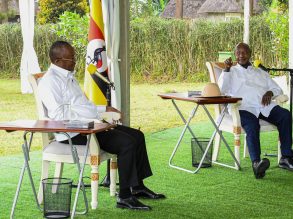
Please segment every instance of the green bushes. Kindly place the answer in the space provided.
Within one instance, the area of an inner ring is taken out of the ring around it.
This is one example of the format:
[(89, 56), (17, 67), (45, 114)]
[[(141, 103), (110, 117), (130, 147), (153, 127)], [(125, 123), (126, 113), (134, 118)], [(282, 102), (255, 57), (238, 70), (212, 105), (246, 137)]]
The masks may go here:
[[(182, 20), (153, 18), (145, 19), (141, 20), (135, 20), (131, 21), (130, 36), (131, 78), (133, 82), (157, 81), (161, 82), (172, 81), (203, 81), (208, 80), (206, 72), (205, 61), (218, 60), (218, 51), (233, 51), (235, 45), (242, 40), (243, 34), (243, 21), (234, 21), (227, 23), (213, 23), (205, 21), (191, 22), (193, 21)], [(0, 25), (0, 77), (18, 77), (22, 50), (22, 42), (20, 26), (16, 24), (10, 25)], [(250, 38), (253, 55), (252, 59), (259, 58), (268, 66), (272, 66), (275, 63), (279, 63), (277, 59), (286, 60), (287, 57), (275, 56), (275, 52), (272, 45), (273, 40), (270, 29), (264, 19), (260, 17), (254, 17), (251, 22), (251, 38)], [(48, 50), (52, 42), (59, 38), (49, 25), (37, 26), (35, 29), (35, 40), (34, 44), (42, 70), (46, 70), (49, 64), (48, 55)], [(77, 52), (77, 73), (78, 77), (83, 77), (84, 72), (85, 58), (84, 50), (78, 49), (83, 52)], [(83, 39), (77, 42), (87, 42), (85, 34)], [(72, 40), (79, 38), (72, 35)], [(74, 35), (73, 29), (71, 34)]]
[[(22, 53), (23, 45), (21, 29), (19, 24), (4, 24), (0, 26), (0, 71), (0, 78), (18, 78), (20, 73), (20, 65)], [(48, 24), (43, 26), (36, 26), (35, 31), (35, 38), (34, 45), (38, 58), (42, 71), (48, 67), (48, 51), (51, 43), (57, 39), (56, 35), (49, 31), (48, 30)]]
[[(146, 80), (160, 80), (158, 81), (174, 80), (178, 81), (187, 80), (198, 81), (207, 80), (205, 62), (211, 60), (218, 60), (218, 51), (233, 51), (236, 44), (242, 40), (243, 34), (243, 22), (238, 20), (227, 23), (215, 23), (204, 21), (195, 22), (182, 20), (173, 20), (175, 19), (166, 20), (155, 18), (138, 20), (131, 23), (131, 76), (134, 81), (139, 81), (143, 78)], [(270, 53), (271, 47), (271, 38), (270, 31), (264, 20), (260, 17), (254, 17), (251, 22), (251, 46), (258, 58), (262, 58), (267, 65), (271, 65), (274, 54)]]
[(39, 0), (40, 10), (38, 14), (38, 19), (39, 24), (55, 23), (57, 22), (59, 17), (63, 12), (67, 11), (71, 11), (71, 12), (75, 11), (77, 14), (84, 15), (89, 12), (89, 8), (87, 2), (87, 0), (76, 0), (66, 1), (46, 0)]

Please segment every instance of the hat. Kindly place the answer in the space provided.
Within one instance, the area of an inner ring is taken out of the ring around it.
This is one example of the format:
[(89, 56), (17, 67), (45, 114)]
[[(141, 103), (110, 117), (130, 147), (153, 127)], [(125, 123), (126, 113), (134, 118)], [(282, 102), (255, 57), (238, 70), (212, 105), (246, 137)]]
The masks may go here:
[(204, 87), (201, 95), (204, 97), (210, 97), (217, 96), (221, 96), (221, 94), (218, 84), (214, 83), (209, 83), (204, 86), (206, 87)]

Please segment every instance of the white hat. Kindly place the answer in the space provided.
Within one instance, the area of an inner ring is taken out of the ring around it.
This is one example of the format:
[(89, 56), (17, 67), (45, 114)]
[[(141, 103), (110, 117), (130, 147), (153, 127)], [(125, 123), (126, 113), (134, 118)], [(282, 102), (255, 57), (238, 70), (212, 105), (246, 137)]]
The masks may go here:
[(217, 96), (221, 96), (221, 94), (218, 84), (214, 83), (209, 83), (204, 86), (206, 87), (204, 87), (201, 95), (204, 97), (210, 97)]

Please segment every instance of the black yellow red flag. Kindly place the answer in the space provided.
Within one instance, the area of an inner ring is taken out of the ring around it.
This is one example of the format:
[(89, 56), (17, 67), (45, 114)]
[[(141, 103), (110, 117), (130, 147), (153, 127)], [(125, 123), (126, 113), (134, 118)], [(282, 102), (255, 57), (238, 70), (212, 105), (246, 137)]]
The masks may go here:
[[(102, 8), (102, 4), (101, 0), (92, 0), (90, 10), (90, 21), (88, 37), (89, 42), (87, 48), (86, 65), (93, 64), (97, 67), (97, 71), (104, 76), (108, 77), (108, 73), (107, 68), (108, 70), (106, 51), (106, 47), (104, 35), (104, 28)], [(107, 105), (106, 93), (107, 89), (107, 85), (100, 79), (95, 75), (89, 73), (86, 69), (85, 74), (84, 85), (84, 89), (85, 93), (89, 99), (97, 105)]]

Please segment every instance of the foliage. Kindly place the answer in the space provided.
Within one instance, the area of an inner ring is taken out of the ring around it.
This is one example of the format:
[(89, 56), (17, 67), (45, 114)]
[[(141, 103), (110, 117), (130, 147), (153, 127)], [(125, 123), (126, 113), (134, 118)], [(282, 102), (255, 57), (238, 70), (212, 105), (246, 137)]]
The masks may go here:
[[(233, 51), (235, 44), (242, 41), (243, 31), (243, 22), (240, 20), (233, 20), (228, 23), (224, 22), (214, 23), (206, 21), (198, 21), (167, 19), (154, 17), (148, 18), (132, 20), (130, 24), (130, 48), (131, 70), (131, 80), (134, 82), (149, 82), (186, 81), (206, 81), (208, 80), (205, 62), (209, 61), (218, 60), (218, 51)], [(46, 70), (49, 64), (48, 53), (49, 48), (52, 42), (58, 39), (67, 40), (77, 48), (77, 75), (80, 79), (84, 76), (85, 54), (85, 50), (87, 43), (87, 28), (86, 17), (79, 17), (70, 13), (65, 13), (59, 24), (55, 24), (54, 31), (50, 31), (53, 25), (37, 25), (35, 29), (35, 40), (34, 44), (42, 70)], [(9, 77), (18, 78), (22, 49), (21, 30), (19, 24), (6, 24), (0, 26), (0, 50), (3, 51), (0, 55), (0, 78)], [(282, 47), (273, 47), (274, 38), (268, 25), (263, 17), (252, 17), (250, 33), (250, 38), (253, 55), (252, 59), (259, 58), (268, 66), (273, 66), (274, 63), (281, 63), (284, 59), (288, 60), (288, 53), (279, 54)], [(67, 31), (62, 33), (60, 24), (67, 28)], [(81, 24), (74, 27), (74, 24)], [(60, 35), (55, 34), (59, 31)]]
[[(0, 27), (0, 50), (2, 51), (0, 54), (0, 77), (18, 78), (20, 73), (19, 72), (20, 64), (22, 53), (23, 45), (20, 24), (2, 24)], [(44, 70), (48, 67), (48, 53), (51, 43), (57, 39), (57, 36), (48, 30), (48, 25), (43, 25), (39, 26), (36, 26), (35, 31), (34, 45), (38, 58), (41, 69)]]
[(278, 1), (273, 1), (271, 9), (264, 15), (266, 18), (267, 23), (272, 33), (273, 39), (272, 44), (273, 42), (273, 52), (275, 53), (276, 59), (276, 63), (277, 67), (287, 66), (288, 62), (289, 37), (289, 23), (288, 6), (286, 9), (286, 4), (282, 3)]
[(6, 20), (6, 21), (10, 18), (14, 18), (16, 16), (17, 12), (14, 10), (9, 10), (6, 12), (0, 12), (0, 23), (1, 23)]
[[(224, 22), (214, 23), (206, 21), (193, 21), (169, 19), (171, 20), (156, 18), (151, 18), (138, 20), (131, 22), (131, 77), (133, 81), (141, 81), (143, 77), (145, 81), (164, 81), (173, 80), (180, 81), (184, 80), (199, 81), (207, 81), (207, 70), (204, 62), (218, 59), (218, 51), (233, 51), (235, 45), (242, 40), (243, 32), (243, 21), (239, 20), (234, 20), (228, 23)], [(274, 54), (270, 53), (272, 47), (270, 30), (262, 17), (253, 17), (251, 23), (251, 44), (254, 54), (261, 58), (269, 65), (274, 61)]]
[(52, 23), (56, 23), (58, 20), (59, 16), (65, 12), (65, 11), (69, 11), (74, 12), (81, 15), (85, 15), (89, 10), (88, 4), (87, 0), (76, 0), (66, 1), (46, 0), (39, 0), (40, 11), (38, 14), (38, 22), (41, 24)]
[(86, 46), (88, 42), (87, 37), (89, 26), (89, 17), (88, 15), (80, 16), (79, 14), (67, 11), (66, 11), (59, 17), (59, 21), (56, 25), (52, 25), (51, 27), (54, 32), (55, 32), (57, 36), (67, 41), (72, 43), (72, 45), (76, 48), (77, 56), (84, 56), (85, 58), (86, 50)]
[(133, 19), (152, 16), (157, 16), (162, 12), (169, 1), (170, 0), (130, 0), (130, 16), (131, 20)]
[(270, 7), (273, 0), (259, 0), (258, 4), (262, 7), (266, 9), (268, 9)]

